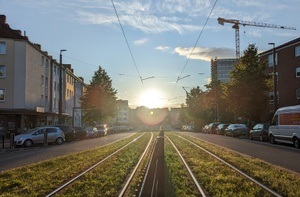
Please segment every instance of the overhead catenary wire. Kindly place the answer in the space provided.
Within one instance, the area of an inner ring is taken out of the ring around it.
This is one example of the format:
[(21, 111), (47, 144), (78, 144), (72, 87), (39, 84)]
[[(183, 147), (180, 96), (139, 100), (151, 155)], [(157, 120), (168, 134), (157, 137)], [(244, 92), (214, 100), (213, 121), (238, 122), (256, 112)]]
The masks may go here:
[(138, 74), (144, 90), (145, 90), (145, 88), (143, 82), (143, 78), (142, 78), (137, 65), (134, 57), (130, 46), (124, 30), (122, 25), (117, 11), (113, 0), (111, 0), (112, 5), (114, 9), (116, 16), (118, 20), (119, 25), (121, 29), (123, 35), (128, 48), (130, 54), (136, 70)]
[(215, 1), (209, 14), (207, 18), (201, 31), (200, 32), (194, 45), (185, 63), (182, 70), (181, 71), (178, 77), (177, 78), (174, 88), (171, 94), (170, 98), (172, 98), (172, 94), (173, 95), (178, 83), (178, 82), (181, 78), (181, 76), (186, 68), (187, 65), (197, 45), (208, 22), (216, 5), (218, 1), (219, 0), (215, 0)]

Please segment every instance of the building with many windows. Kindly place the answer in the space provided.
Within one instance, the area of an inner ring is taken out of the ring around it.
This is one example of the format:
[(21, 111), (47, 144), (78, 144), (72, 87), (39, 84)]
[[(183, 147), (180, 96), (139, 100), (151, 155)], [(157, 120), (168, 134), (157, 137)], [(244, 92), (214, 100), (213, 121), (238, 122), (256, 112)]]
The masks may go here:
[[(277, 101), (278, 107), (288, 106), (293, 105), (300, 105), (300, 37), (284, 44), (278, 46), (274, 46), (275, 48), (275, 60), (277, 80), (277, 96), (278, 100)], [(267, 67), (266, 71), (269, 75), (273, 75), (273, 49), (271, 49), (259, 54), (260, 61), (267, 61)], [(270, 104), (270, 109), (273, 109), (274, 103), (274, 91), (269, 92)]]
[[(38, 126), (54, 124), (58, 122), (59, 102), (59, 94), (60, 88), (59, 79), (60, 67), (59, 63), (46, 52), (41, 50), (41, 45), (30, 42), (27, 36), (22, 35), (20, 30), (12, 30), (7, 23), (5, 15), (0, 15), (0, 134), (13, 132), (17, 133)], [(70, 65), (64, 65), (62, 71), (63, 80), (62, 89), (63, 94), (62, 101), (63, 105), (62, 110), (64, 117), (64, 123), (71, 125), (75, 124), (73, 123), (74, 108), (79, 113), (81, 118), (79, 97), (83, 94), (85, 86), (83, 79), (75, 76)]]
[(233, 69), (234, 64), (238, 63), (237, 62), (237, 59), (217, 59), (211, 60), (211, 80), (214, 81), (218, 81), (218, 80), (222, 83), (228, 83), (230, 79), (230, 71), (234, 70)]

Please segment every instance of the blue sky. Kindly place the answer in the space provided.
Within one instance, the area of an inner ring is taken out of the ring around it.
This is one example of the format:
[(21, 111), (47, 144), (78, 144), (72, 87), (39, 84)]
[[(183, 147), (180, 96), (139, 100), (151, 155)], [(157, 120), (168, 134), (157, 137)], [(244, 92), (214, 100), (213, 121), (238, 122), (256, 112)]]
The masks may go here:
[(176, 107), (185, 102), (185, 93), (182, 86), (188, 90), (199, 85), (201, 89), (205, 89), (204, 85), (209, 83), (210, 77), (210, 58), (235, 58), (235, 32), (231, 24), (219, 25), (217, 21), (218, 17), (294, 27), (298, 30), (287, 30), (246, 26), (240, 26), (240, 42), (241, 54), (249, 44), (256, 44), (260, 52), (271, 49), (270, 42), (274, 42), (277, 46), (300, 36), (300, 11), (300, 0), (247, 0), (140, 0), (117, 0), (113, 1), (126, 37), (125, 39), (116, 16), (112, 1), (107, 0), (0, 0), (0, 13), (6, 15), (7, 21), (11, 28), (25, 31), (31, 42), (41, 44), (42, 49), (58, 60), (60, 49), (67, 49), (63, 54), (63, 63), (71, 63), (76, 75), (84, 77), (86, 84), (90, 81), (99, 65), (107, 71), (113, 82), (113, 87), (117, 90), (119, 99), (127, 100), (132, 108), (142, 105), (150, 107)]

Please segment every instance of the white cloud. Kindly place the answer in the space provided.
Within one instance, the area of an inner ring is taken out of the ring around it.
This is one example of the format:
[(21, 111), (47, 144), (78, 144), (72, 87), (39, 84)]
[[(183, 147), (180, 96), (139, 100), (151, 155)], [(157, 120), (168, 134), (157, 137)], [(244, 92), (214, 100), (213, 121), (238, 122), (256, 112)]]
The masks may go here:
[(174, 51), (176, 53), (180, 55), (180, 56), (184, 56), (191, 59), (197, 59), (205, 61), (212, 61), (210, 60), (217, 57), (218, 59), (225, 58), (234, 58), (235, 56), (235, 50), (227, 48), (218, 48), (214, 47), (210, 48), (201, 47), (197, 47), (193, 50), (193, 48), (192, 47), (188, 48), (182, 47), (176, 47)]
[(145, 38), (142, 39), (134, 41), (134, 45), (143, 45), (149, 41), (149, 39)]
[(161, 51), (165, 52), (170, 48), (167, 46), (159, 46), (157, 47), (156, 48), (156, 49)]

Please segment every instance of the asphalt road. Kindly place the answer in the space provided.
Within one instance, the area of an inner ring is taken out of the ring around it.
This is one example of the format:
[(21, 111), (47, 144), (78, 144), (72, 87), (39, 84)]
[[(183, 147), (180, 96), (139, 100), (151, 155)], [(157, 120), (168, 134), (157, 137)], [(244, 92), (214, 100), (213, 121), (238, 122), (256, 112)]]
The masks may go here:
[[(300, 150), (288, 145), (274, 145), (267, 142), (252, 141), (247, 139), (241, 139), (217, 135), (188, 132), (183, 132), (189, 135), (199, 138), (212, 143), (252, 157), (261, 159), (272, 164), (300, 173)], [(12, 151), (8, 151), (0, 154), (0, 172), (3, 171), (38, 162), (67, 154), (97, 147), (116, 141), (134, 134), (133, 132), (114, 134), (99, 138), (64, 143), (63, 145), (51, 145), (47, 147), (42, 146), (29, 148), (18, 148)]]
[(258, 158), (267, 162), (284, 168), (290, 170), (300, 173), (300, 149), (297, 149), (289, 145), (282, 145), (284, 144), (276, 145), (272, 144), (269, 142), (264, 142), (254, 141), (247, 139), (243, 139), (223, 136), (221, 135), (207, 134), (201, 133), (183, 132), (187, 134), (212, 143), (238, 152), (255, 158)]
[(48, 145), (47, 147), (39, 146), (27, 148), (16, 148), (11, 151), (7, 151), (0, 154), (0, 172), (34, 163), (68, 154), (98, 147), (111, 143), (130, 136), (134, 134), (134, 132), (123, 132), (125, 133), (120, 133), (98, 138), (69, 142), (66, 142), (61, 145)]

